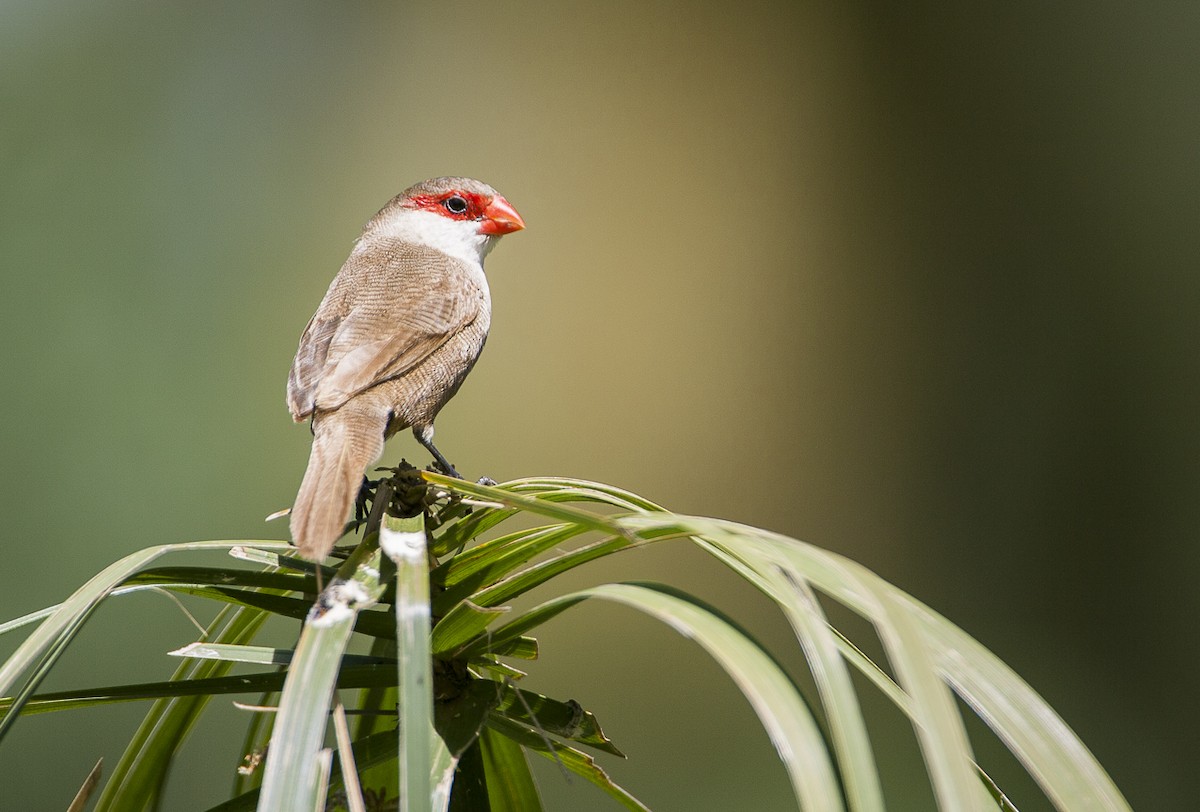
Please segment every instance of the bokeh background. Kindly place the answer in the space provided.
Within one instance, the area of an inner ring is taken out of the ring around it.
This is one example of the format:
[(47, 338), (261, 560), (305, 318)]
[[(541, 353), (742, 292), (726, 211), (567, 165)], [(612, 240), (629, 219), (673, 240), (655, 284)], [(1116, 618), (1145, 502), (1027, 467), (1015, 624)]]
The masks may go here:
[[(625, 486), (677, 510), (744, 520), (853, 556), (958, 622), (1022, 673), (1078, 731), (1138, 809), (1189, 809), (1200, 718), (1196, 703), (1200, 369), (1200, 4), (1153, 2), (1132, 5), (746, 2), (462, 3), (12, 2), (0, 2), (0, 337), (0, 535), (6, 567), (0, 619), (56, 602), (112, 560), (149, 544), (192, 539), (283, 537), (263, 516), (290, 503), (308, 453), (308, 431), (289, 422), (282, 394), (297, 337), (365, 220), (396, 191), (431, 174), (472, 174), (497, 186), (526, 216), (528, 231), (505, 239), (489, 260), (494, 332), (479, 367), (438, 423), (440, 447), (471, 476), (575, 475)], [(604, 766), (656, 810), (789, 809), (787, 781), (751, 711), (728, 679), (691, 644), (619, 608), (585, 605), (548, 626), (529, 686), (589, 706), (632, 759)], [(132, 706), (24, 719), (0, 749), (2, 807), (61, 810), (99, 754), (113, 762), (145, 708)], [(46, 688), (166, 677), (175, 664), (163, 655), (196, 633), (162, 597), (127, 598), (97, 616)], [(681, 544), (615, 558), (585, 577), (661, 579), (702, 594), (781, 647), (788, 632), (755, 596), (695, 551)], [(239, 755), (238, 714), (222, 703), (185, 748), (166, 808), (201, 809), (223, 797)], [(878, 703), (882, 767), (896, 810), (931, 808), (904, 725)], [(547, 767), (538, 773), (552, 809), (612, 809), (598, 792)], [(1023, 810), (1047, 808), (1015, 766), (985, 760)], [(407, 434), (390, 443), (387, 460), (427, 461)]]

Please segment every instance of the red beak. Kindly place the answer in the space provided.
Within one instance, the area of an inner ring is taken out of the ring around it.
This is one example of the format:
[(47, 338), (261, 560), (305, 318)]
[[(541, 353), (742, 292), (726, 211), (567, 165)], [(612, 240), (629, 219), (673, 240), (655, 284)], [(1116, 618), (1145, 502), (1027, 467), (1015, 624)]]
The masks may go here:
[(525, 223), (519, 214), (503, 196), (497, 195), (483, 211), (483, 219), (478, 233), (490, 235), (502, 235), (514, 232), (525, 228)]

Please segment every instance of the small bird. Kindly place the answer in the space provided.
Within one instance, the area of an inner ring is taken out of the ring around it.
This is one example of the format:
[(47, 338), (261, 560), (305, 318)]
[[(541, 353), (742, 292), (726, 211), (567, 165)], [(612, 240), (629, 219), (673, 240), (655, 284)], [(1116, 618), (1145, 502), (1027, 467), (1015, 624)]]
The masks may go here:
[(311, 420), (313, 439), (309, 462), (290, 515), (291, 536), (303, 556), (317, 561), (327, 556), (342, 532), (366, 467), (380, 457), (386, 439), (408, 427), (445, 473), (459, 475), (433, 444), (434, 421), (441, 408), (453, 397), (481, 353), (490, 326), (491, 302), (482, 262), (500, 236), (525, 228), (524, 222), (512, 205), (489, 185), (469, 178), (441, 177), (420, 182), (395, 197), (369, 221), (303, 333), (288, 379), (287, 402), (294, 421)]

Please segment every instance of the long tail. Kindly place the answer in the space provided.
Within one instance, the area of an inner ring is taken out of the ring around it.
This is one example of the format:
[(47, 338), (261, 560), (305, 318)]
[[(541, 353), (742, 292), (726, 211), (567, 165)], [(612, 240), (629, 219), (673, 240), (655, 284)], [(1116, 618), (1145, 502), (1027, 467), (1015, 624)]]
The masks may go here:
[(320, 560), (327, 556), (341, 535), (360, 485), (364, 469), (382, 454), (387, 415), (377, 416), (344, 408), (314, 420), (314, 438), (307, 468), (291, 512), (290, 525), (292, 536), (302, 556), (314, 560)]

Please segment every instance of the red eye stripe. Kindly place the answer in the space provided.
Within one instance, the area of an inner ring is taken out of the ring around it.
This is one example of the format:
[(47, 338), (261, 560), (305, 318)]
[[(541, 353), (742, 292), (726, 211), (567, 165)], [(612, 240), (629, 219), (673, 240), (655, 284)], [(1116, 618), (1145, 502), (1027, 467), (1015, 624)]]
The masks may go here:
[[(482, 218), (485, 209), (490, 204), (490, 199), (474, 193), (455, 191), (451, 191), (442, 194), (434, 195), (419, 195), (411, 198), (411, 207), (435, 212), (442, 216), (456, 220), (477, 220)], [(461, 212), (455, 212), (446, 207), (446, 201), (456, 196), (466, 202), (466, 209)]]

